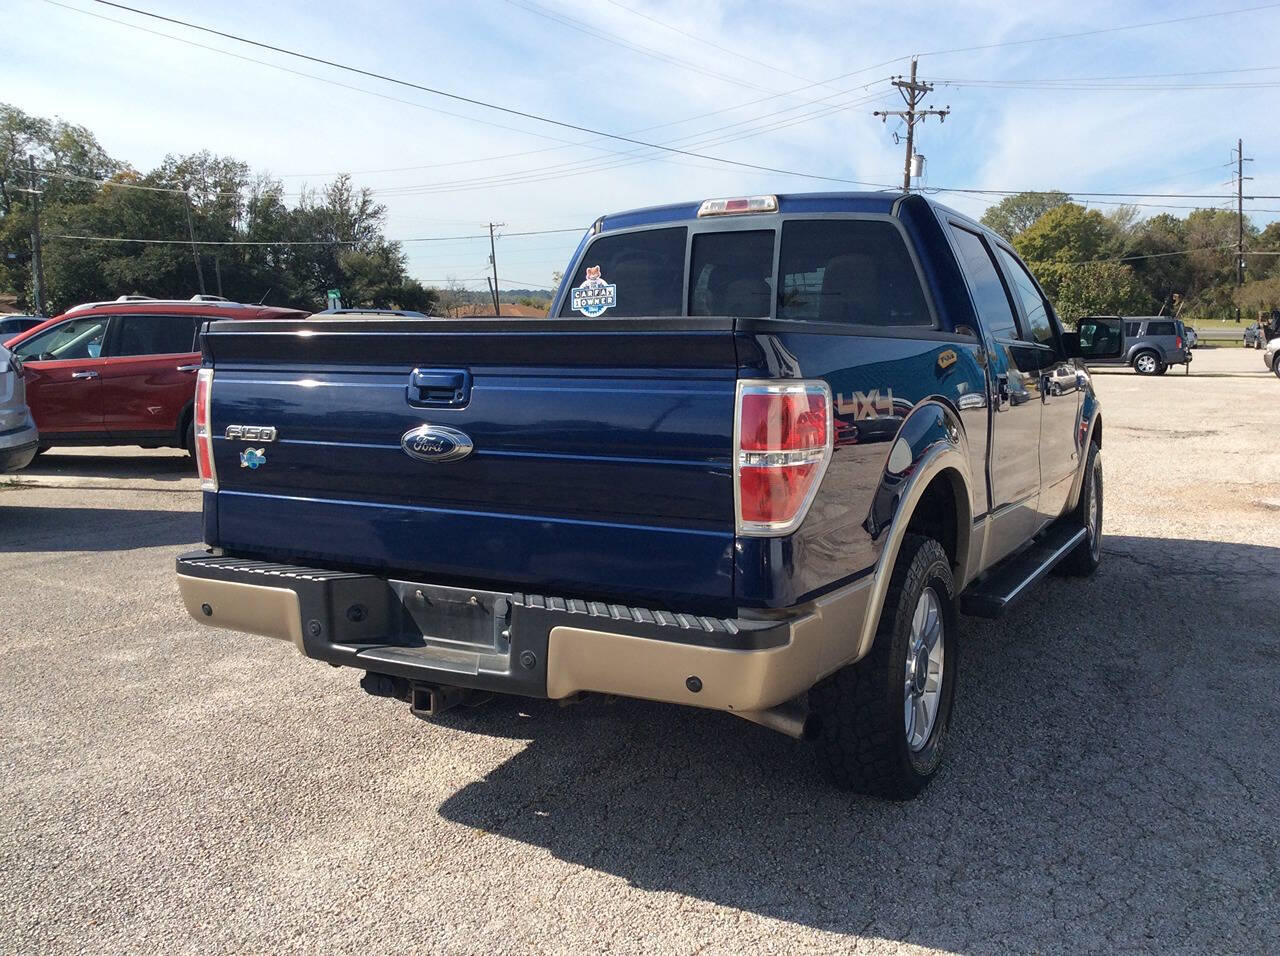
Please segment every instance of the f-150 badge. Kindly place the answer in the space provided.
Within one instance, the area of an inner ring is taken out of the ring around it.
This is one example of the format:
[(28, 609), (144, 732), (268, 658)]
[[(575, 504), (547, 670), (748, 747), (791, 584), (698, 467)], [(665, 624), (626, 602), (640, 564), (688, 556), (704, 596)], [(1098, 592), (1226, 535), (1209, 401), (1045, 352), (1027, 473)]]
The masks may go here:
[(277, 437), (277, 429), (273, 426), (261, 426), (232, 424), (226, 427), (224, 434), (228, 440), (242, 440), (252, 442), (274, 442)]
[(587, 267), (585, 281), (571, 292), (571, 308), (588, 317), (596, 317), (617, 304), (617, 288), (615, 284), (608, 283), (602, 278), (600, 266)]
[(240, 453), (240, 461), (242, 469), (246, 467), (255, 470), (262, 465), (266, 463), (265, 448), (250, 448)]

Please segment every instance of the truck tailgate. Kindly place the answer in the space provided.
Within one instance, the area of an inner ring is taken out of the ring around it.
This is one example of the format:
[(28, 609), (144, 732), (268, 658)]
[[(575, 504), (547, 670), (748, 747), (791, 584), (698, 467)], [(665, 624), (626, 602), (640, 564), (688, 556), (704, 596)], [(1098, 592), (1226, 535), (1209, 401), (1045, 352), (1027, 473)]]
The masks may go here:
[[(210, 427), (219, 486), (208, 542), (233, 553), (311, 561), (432, 580), (483, 583), (576, 596), (634, 596), (661, 603), (667, 595), (717, 606), (732, 600), (734, 527), (731, 456), (737, 353), (731, 320), (310, 320), (303, 322), (224, 322), (211, 325), (204, 338), (205, 358), (214, 365)], [(425, 423), (457, 429), (471, 439), (474, 452), (459, 461), (422, 461), (405, 452), (401, 436)], [(272, 442), (226, 437), (232, 425), (276, 428)], [(461, 386), (454, 393), (431, 388), (443, 382)]]

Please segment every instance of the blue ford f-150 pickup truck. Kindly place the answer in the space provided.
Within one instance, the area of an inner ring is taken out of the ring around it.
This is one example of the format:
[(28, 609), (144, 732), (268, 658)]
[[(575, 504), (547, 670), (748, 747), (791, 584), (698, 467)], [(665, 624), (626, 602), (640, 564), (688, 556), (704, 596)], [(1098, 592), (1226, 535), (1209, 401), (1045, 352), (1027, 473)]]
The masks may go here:
[(994, 616), (1055, 565), (1086, 575), (1099, 564), (1102, 511), (1102, 421), (1084, 358), (1118, 356), (1124, 332), (1103, 318), (1066, 332), (1033, 277), (1005, 242), (969, 219), (918, 196), (843, 193), (742, 197), (651, 208), (600, 217), (582, 240), (546, 319), (448, 320), (339, 315), (300, 322), (215, 322), (205, 331), (195, 419), (207, 549), (177, 558), (183, 603), (199, 622), (290, 640), (307, 657), (366, 670), (362, 685), (429, 716), (480, 692), (563, 699), (592, 691), (723, 710), (815, 742), (818, 758), (836, 784), (898, 799), (918, 792), (937, 770), (945, 745), (959, 661), (958, 613)]

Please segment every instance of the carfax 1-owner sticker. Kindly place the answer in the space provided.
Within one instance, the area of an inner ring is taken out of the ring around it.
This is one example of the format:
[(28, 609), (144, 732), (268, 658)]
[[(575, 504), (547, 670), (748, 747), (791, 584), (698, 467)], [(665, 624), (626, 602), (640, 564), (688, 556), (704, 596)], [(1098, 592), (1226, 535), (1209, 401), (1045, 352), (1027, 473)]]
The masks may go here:
[(617, 288), (615, 284), (609, 284), (602, 278), (600, 266), (587, 267), (585, 280), (580, 286), (573, 288), (571, 296), (571, 308), (589, 317), (596, 317), (617, 304)]

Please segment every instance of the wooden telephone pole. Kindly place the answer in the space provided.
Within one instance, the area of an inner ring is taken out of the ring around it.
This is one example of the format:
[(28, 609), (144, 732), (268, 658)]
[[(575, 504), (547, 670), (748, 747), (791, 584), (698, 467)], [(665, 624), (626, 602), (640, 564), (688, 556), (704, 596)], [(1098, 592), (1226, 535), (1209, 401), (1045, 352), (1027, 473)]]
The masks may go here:
[[(1237, 240), (1236, 283), (1238, 289), (1244, 283), (1244, 247), (1243, 182), (1254, 177), (1247, 177), (1243, 175), (1244, 162), (1250, 162), (1254, 160), (1243, 156), (1242, 139), (1238, 139), (1235, 152), (1236, 166), (1235, 184), (1237, 188)], [(1236, 313), (1236, 322), (1240, 323), (1240, 311), (1237, 306)]]
[(913, 57), (911, 64), (911, 71), (909, 81), (900, 76), (893, 78), (892, 85), (898, 88), (908, 109), (895, 111), (875, 111), (872, 115), (880, 117), (885, 123), (890, 116), (898, 117), (906, 123), (906, 150), (902, 191), (908, 194), (910, 190), (911, 168), (914, 151), (914, 126), (930, 116), (937, 116), (942, 123), (950, 112), (949, 106), (943, 109), (917, 109), (925, 96), (934, 89), (933, 84), (917, 81), (917, 60)]
[(42, 243), (40, 231), (40, 201), (41, 191), (38, 183), (34, 155), (28, 155), (29, 187), (27, 191), (31, 195), (32, 203), (31, 239), (33, 284), (33, 302), (36, 314), (43, 317), (46, 313), (45, 307), (42, 254)]
[(492, 289), (492, 295), (496, 316), (501, 316), (498, 286), (498, 273), (496, 265), (496, 250), (494, 238), (496, 228), (503, 226), (505, 223), (496, 223), (489, 222), (489, 234), (491, 249), (490, 260), (493, 274), (492, 279), (493, 284)]

